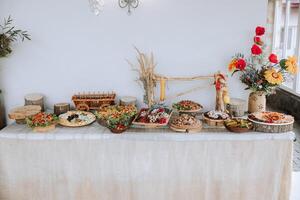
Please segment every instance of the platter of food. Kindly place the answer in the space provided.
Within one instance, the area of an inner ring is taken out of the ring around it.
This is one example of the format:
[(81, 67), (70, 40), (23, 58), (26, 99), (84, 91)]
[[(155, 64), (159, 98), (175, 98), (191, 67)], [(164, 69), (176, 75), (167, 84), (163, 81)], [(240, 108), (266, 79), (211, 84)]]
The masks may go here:
[(127, 130), (130, 126), (132, 122), (132, 121), (137, 113), (137, 108), (133, 105), (128, 105), (124, 106), (120, 105), (115, 105), (111, 106), (108, 106), (102, 107), (96, 112), (95, 113), (98, 119), (99, 124), (108, 128), (114, 133), (121, 133)]
[(203, 118), (206, 123), (211, 126), (224, 126), (224, 121), (228, 119), (229, 119), (229, 115), (227, 113), (219, 111), (212, 110), (212, 111), (205, 112), (203, 115)]
[(150, 128), (162, 127), (167, 125), (170, 119), (172, 112), (172, 110), (168, 108), (161, 106), (153, 106), (150, 108), (145, 108), (141, 109), (139, 113), (134, 120), (132, 124), (143, 127)]
[(93, 114), (89, 112), (81, 111), (67, 111), (69, 112), (59, 115), (59, 124), (63, 126), (70, 127), (80, 127), (88, 125), (92, 123), (96, 120), (96, 116)]
[(180, 101), (176, 103), (174, 103), (172, 107), (178, 111), (178, 112), (189, 113), (193, 113), (201, 111), (203, 108), (204, 107), (200, 104), (189, 100), (184, 100)]
[(253, 127), (253, 125), (249, 120), (240, 118), (231, 118), (233, 119), (229, 119), (224, 122), (225, 127), (231, 132), (240, 133), (249, 132)]
[(34, 115), (26, 118), (26, 122), (28, 126), (32, 128), (34, 132), (47, 132), (55, 129), (56, 124), (58, 119), (56, 115), (52, 114), (44, 113), (45, 112), (41, 112), (39, 113)]
[(184, 132), (188, 133), (191, 132), (197, 132), (201, 131), (202, 128), (202, 124), (200, 120), (199, 120), (193, 116), (187, 114), (184, 114), (177, 116), (172, 119), (170, 123), (170, 128), (175, 131), (178, 132)]
[(292, 131), (293, 130), (294, 118), (293, 116), (277, 112), (272, 112), (267, 111), (263, 112), (256, 112), (249, 115), (248, 116), (249, 121), (253, 122), (254, 128), (252, 128), (256, 131), (262, 132), (266, 132), (275, 133)]

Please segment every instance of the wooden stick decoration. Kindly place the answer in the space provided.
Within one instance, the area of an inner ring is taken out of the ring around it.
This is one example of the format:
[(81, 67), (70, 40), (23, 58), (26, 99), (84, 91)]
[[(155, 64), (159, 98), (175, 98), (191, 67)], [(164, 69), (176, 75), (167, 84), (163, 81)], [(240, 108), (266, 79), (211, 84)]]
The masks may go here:
[[(226, 79), (224, 75), (219, 72), (214, 75), (205, 76), (183, 77), (167, 77), (155, 74), (154, 70), (156, 65), (154, 62), (153, 54), (148, 56), (140, 51), (136, 48), (135, 49), (138, 54), (137, 58), (138, 62), (138, 67), (128, 61), (127, 62), (132, 66), (133, 70), (139, 72), (139, 78), (136, 80), (143, 84), (144, 92), (144, 102), (150, 107), (156, 103), (155, 100), (154, 88), (156, 87), (156, 82), (160, 82), (160, 96), (159, 100), (162, 102), (171, 97), (166, 98), (166, 81), (189, 81), (200, 80), (215, 79), (214, 84), (216, 88), (216, 110), (220, 111), (225, 112), (226, 105), (229, 101), (228, 91)], [(209, 86), (199, 86), (180, 93), (171, 98), (174, 98), (193, 92), (197, 90), (205, 88)]]

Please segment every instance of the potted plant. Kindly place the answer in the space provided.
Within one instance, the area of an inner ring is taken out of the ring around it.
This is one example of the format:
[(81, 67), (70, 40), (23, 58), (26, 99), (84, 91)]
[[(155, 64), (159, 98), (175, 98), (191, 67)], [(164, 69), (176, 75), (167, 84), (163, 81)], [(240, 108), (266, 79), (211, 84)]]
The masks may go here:
[(247, 85), (246, 90), (251, 90), (249, 97), (248, 111), (251, 113), (261, 111), (265, 111), (266, 105), (266, 95), (271, 94), (274, 90), (276, 88), (286, 81), (289, 76), (296, 74), (298, 69), (296, 57), (292, 56), (287, 58), (278, 59), (277, 55), (272, 53), (268, 55), (265, 52), (266, 46), (263, 41), (262, 38), (265, 33), (265, 28), (258, 26), (255, 31), (256, 35), (254, 37), (254, 43), (251, 49), (251, 54), (249, 58), (245, 58), (243, 54), (239, 53), (235, 55), (228, 66), (229, 70), (232, 74), (239, 73), (241, 82)]
[(13, 20), (9, 15), (8, 19), (4, 19), (4, 24), (2, 25), (0, 25), (0, 58), (2, 57), (6, 57), (10, 54), (12, 53), (11, 43), (18, 41), (19, 38), (22, 41), (26, 40), (24, 39), (31, 40), (29, 34), (25, 31), (18, 29), (14, 26), (12, 24)]

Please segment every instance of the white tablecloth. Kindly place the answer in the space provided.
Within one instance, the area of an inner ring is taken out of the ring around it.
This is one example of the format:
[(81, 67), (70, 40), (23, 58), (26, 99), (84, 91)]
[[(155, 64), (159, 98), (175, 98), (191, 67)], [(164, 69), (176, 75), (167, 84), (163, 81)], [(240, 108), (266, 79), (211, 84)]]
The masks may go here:
[(224, 131), (220, 132), (210, 132), (205, 130), (201, 133), (191, 134), (172, 133), (168, 129), (158, 130), (131, 130), (120, 135), (111, 134), (108, 130), (96, 124), (82, 128), (57, 128), (54, 132), (45, 134), (32, 133), (30, 129), (21, 125), (12, 125), (0, 131), (0, 199), (7, 200), (137, 200), (230, 200), (287, 200), (290, 190), (292, 157), (293, 133), (273, 134), (254, 133), (242, 134), (235, 134)]

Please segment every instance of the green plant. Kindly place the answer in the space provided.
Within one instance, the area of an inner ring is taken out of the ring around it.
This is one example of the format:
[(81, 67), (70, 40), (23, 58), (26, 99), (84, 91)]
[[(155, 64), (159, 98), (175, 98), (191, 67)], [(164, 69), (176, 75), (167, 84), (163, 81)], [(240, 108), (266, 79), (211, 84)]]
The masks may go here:
[(5, 57), (11, 53), (12, 52), (11, 43), (14, 42), (18, 41), (18, 39), (22, 39), (20, 40), (22, 41), (26, 40), (24, 39), (31, 40), (30, 35), (25, 31), (18, 29), (14, 26), (12, 24), (13, 20), (10, 16), (6, 19), (4, 19), (4, 24), (2, 25), (0, 25), (0, 57)]

